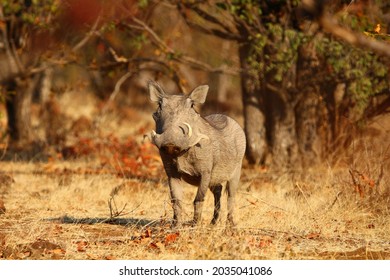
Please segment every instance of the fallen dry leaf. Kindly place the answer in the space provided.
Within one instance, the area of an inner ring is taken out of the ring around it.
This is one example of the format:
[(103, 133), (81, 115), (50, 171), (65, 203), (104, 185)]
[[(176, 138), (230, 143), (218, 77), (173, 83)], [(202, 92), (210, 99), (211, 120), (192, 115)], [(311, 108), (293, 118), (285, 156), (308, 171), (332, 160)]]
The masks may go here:
[(320, 233), (312, 232), (314, 233), (310, 233), (305, 236), (307, 239), (316, 239), (320, 237)]
[(0, 174), (0, 186), (3, 186), (8, 187), (12, 185), (15, 181), (11, 175), (5, 174)]
[(77, 247), (77, 251), (80, 252), (85, 252), (86, 250), (87, 245), (88, 247), (88, 242), (86, 241), (78, 241), (77, 243), (76, 241)]
[(272, 243), (272, 239), (270, 238), (262, 238), (259, 243), (258, 245), (260, 248), (264, 248), (269, 247)]
[(147, 228), (144, 233), (143, 237), (148, 238), (152, 236), (152, 233), (151, 229)]
[(173, 233), (166, 235), (164, 244), (167, 245), (176, 241), (179, 236), (179, 233), (177, 232), (175, 233)]
[(32, 254), (32, 253), (29, 249), (28, 251), (20, 252), (18, 255), (18, 257), (22, 259), (30, 257)]
[(159, 242), (151, 242), (149, 245), (150, 248), (159, 250), (163, 250), (164, 248), (164, 244), (158, 241)]
[(116, 258), (112, 255), (107, 255), (103, 257), (105, 258), (103, 259), (108, 260), (115, 260)]
[(60, 248), (58, 248), (48, 251), (49, 252), (53, 254), (65, 254), (66, 251), (64, 249)]
[(246, 200), (251, 204), (256, 206), (257, 205), (257, 201), (259, 200), (253, 201), (247, 198)]

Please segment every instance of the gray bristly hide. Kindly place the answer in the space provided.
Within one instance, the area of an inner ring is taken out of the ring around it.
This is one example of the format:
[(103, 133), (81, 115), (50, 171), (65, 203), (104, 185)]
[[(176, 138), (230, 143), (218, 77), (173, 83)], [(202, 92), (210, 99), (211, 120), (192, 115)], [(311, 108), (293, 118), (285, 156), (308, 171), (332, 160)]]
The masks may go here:
[(156, 131), (151, 132), (151, 141), (158, 147), (168, 179), (174, 212), (174, 225), (179, 226), (182, 222), (182, 199), (183, 181), (199, 187), (194, 202), (194, 213), (193, 224), (199, 223), (201, 217), (202, 205), (208, 188), (213, 192), (215, 205), (213, 219), (210, 223), (214, 224), (218, 221), (220, 209), (220, 200), (222, 188), (225, 183), (228, 197), (227, 202), (228, 215), (227, 220), (230, 225), (234, 225), (233, 215), (235, 202), (235, 197), (239, 182), (242, 164), (246, 146), (246, 139), (242, 128), (230, 117), (220, 114), (215, 114), (203, 117), (194, 109), (194, 105), (205, 103), (208, 90), (208, 85), (197, 86), (190, 94), (167, 94), (156, 82), (150, 81), (148, 85), (150, 99), (158, 104), (157, 110), (153, 115), (156, 125)]

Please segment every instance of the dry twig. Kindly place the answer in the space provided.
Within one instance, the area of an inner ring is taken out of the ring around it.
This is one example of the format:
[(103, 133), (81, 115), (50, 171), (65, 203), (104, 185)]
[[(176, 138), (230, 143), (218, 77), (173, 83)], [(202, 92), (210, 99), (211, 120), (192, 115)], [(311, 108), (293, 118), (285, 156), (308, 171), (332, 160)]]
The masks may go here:
[(108, 201), (108, 204), (110, 212), (110, 219), (112, 219), (118, 217), (122, 215), (122, 216), (126, 214), (128, 213), (123, 213), (127, 205), (127, 202), (119, 212), (114, 198), (114, 196), (111, 196)]
[(85, 45), (89, 40), (96, 32), (98, 24), (100, 20), (100, 14), (95, 21), (90, 31), (85, 35), (83, 39), (72, 48), (72, 51), (75, 52), (77, 51)]

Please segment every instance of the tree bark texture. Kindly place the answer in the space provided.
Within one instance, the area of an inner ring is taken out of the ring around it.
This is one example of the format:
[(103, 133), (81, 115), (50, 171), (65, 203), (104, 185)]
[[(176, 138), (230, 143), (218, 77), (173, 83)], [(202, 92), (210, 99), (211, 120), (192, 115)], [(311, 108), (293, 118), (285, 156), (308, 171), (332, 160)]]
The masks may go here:
[(320, 63), (314, 45), (311, 41), (298, 47), (298, 55), (296, 67), (296, 82), (295, 86), (297, 92), (295, 109), (297, 141), (300, 157), (302, 161), (302, 166), (306, 167), (317, 164), (321, 159), (323, 152), (324, 143), (320, 134), (320, 130), (324, 128), (322, 109), (324, 108), (321, 104), (321, 95), (319, 83), (323, 82), (315, 79), (315, 78), (320, 76), (318, 72), (321, 71)]
[(18, 146), (23, 145), (29, 143), (33, 140), (33, 136), (31, 124), (31, 107), (32, 95), (36, 84), (33, 80), (29, 79), (22, 80), (20, 79), (15, 79), (7, 84), (6, 90), (7, 92), (6, 103), (8, 123), (7, 126), (10, 138), (10, 142)]
[(265, 83), (264, 93), (267, 97), (267, 128), (270, 147), (272, 154), (272, 166), (276, 168), (295, 168), (300, 165), (298, 151), (297, 137), (295, 127), (296, 123), (293, 104), (289, 100), (287, 94), (283, 88), (269, 87), (265, 85), (271, 81), (266, 80), (262, 82)]
[(239, 48), (239, 54), (241, 67), (244, 71), (241, 75), (241, 85), (243, 105), (244, 121), (244, 128), (247, 140), (246, 156), (250, 164), (261, 164), (265, 161), (267, 153), (267, 145), (265, 119), (263, 103), (263, 97), (260, 89), (259, 82), (255, 76), (250, 74), (250, 67), (248, 64), (249, 55), (251, 54), (250, 49), (251, 47), (249, 43), (244, 43)]

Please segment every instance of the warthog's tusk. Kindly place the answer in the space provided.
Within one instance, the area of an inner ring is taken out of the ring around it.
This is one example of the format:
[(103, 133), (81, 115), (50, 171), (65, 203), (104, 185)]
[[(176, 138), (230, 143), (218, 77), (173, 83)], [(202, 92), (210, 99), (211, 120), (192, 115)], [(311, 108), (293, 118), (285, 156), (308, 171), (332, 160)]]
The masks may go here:
[(158, 135), (153, 129), (150, 134), (151, 142), (155, 145), (157, 146), (156, 141), (156, 139)]
[(145, 134), (144, 133), (143, 140), (144, 142), (146, 138), (150, 140), (152, 142), (154, 142), (154, 139), (156, 135), (156, 133), (153, 129), (152, 132)]
[(210, 140), (210, 139), (207, 135), (200, 133), (199, 134), (198, 132), (197, 137), (193, 142), (191, 142), (189, 146), (192, 147), (199, 143), (202, 139)]
[(198, 141), (200, 141), (202, 139), (210, 140), (210, 139), (207, 135), (199, 133), (199, 136)]
[(182, 123), (188, 127), (188, 137), (191, 137), (192, 135), (192, 130), (191, 125), (185, 122)]

